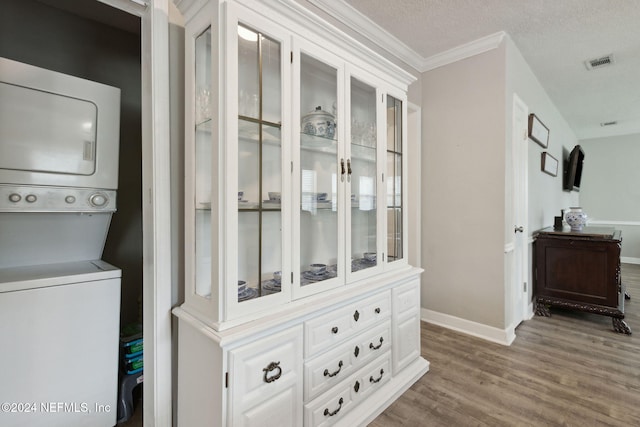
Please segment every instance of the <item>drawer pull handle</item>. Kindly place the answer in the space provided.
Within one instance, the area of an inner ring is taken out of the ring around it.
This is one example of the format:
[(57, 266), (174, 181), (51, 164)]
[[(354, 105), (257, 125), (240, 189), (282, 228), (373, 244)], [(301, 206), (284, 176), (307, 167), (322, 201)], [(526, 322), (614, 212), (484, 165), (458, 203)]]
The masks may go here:
[(378, 383), (382, 378), (385, 370), (381, 369), (379, 378), (375, 379), (374, 379), (372, 375), (370, 378), (370, 383)]
[(360, 350), (359, 351), (359, 346), (356, 346), (354, 350), (354, 356), (357, 357), (358, 357)]
[[(281, 367), (279, 366), (280, 362), (279, 361), (277, 362), (272, 362), (265, 368), (263, 368), (264, 374), (263, 380), (267, 383), (271, 383), (271, 382), (275, 381), (281, 377), (282, 371)], [(276, 374), (269, 377), (268, 375), (271, 371), (275, 371), (273, 370), (277, 370)]]
[(338, 327), (336, 327), (334, 326), (331, 330), (333, 334), (337, 334), (338, 332)]
[(332, 373), (329, 373), (328, 369), (325, 369), (324, 373), (323, 373), (325, 377), (333, 377), (337, 375), (341, 370), (341, 369), (343, 366), (343, 362), (341, 359), (338, 364), (338, 370)]
[(379, 342), (380, 343), (376, 346), (372, 343), (371, 342), (369, 348), (373, 350), (377, 350), (381, 348), (383, 341), (383, 337), (380, 337)]
[(359, 381), (355, 381), (357, 382), (354, 385), (354, 391), (357, 393), (359, 391), (360, 385)]
[(354, 313), (353, 317), (356, 322), (359, 320), (360, 315), (358, 311), (356, 310)]
[(339, 404), (338, 408), (335, 410), (330, 412), (328, 408), (325, 408), (324, 412), (324, 416), (333, 416), (337, 414), (340, 410), (344, 402), (343, 398), (340, 398), (338, 402)]
[(378, 306), (376, 309), (375, 307), (375, 313), (378, 314), (382, 311), (381, 310)]

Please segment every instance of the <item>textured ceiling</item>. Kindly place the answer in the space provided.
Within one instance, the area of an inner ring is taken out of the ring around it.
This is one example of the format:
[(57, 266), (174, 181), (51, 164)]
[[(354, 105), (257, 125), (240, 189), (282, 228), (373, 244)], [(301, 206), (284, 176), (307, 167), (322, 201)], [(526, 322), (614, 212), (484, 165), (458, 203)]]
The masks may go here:
[[(555, 104), (579, 138), (587, 138), (640, 132), (640, 1), (633, 0), (377, 0), (343, 0), (415, 51), (421, 57), (426, 58), (500, 31), (508, 33)], [(613, 53), (615, 61), (614, 65), (588, 72), (583, 61)], [(619, 121), (615, 126), (601, 127), (600, 122)]]

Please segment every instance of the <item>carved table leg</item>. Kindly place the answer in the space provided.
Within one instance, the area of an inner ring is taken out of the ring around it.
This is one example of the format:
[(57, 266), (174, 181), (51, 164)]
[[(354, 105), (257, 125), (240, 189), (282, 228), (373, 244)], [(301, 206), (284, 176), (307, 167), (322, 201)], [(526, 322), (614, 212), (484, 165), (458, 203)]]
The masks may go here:
[(624, 320), (619, 318), (612, 318), (612, 322), (614, 330), (619, 333), (628, 334), (626, 335), (631, 335), (632, 333), (630, 329)]
[(551, 315), (549, 306), (540, 302), (536, 302), (536, 315), (546, 317), (550, 317)]

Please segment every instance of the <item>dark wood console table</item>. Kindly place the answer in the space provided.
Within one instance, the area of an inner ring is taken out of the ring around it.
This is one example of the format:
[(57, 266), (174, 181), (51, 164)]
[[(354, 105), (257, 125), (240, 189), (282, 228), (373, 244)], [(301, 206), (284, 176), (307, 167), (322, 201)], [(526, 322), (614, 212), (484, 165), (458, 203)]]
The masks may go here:
[(585, 227), (581, 232), (574, 232), (567, 228), (560, 230), (549, 228), (541, 230), (535, 234), (534, 271), (536, 314), (542, 316), (550, 316), (550, 307), (554, 306), (598, 314), (612, 317), (613, 327), (616, 332), (631, 334), (631, 330), (624, 320), (624, 307), (625, 293), (621, 279), (620, 261), (621, 245), (621, 232), (612, 228), (600, 227)]

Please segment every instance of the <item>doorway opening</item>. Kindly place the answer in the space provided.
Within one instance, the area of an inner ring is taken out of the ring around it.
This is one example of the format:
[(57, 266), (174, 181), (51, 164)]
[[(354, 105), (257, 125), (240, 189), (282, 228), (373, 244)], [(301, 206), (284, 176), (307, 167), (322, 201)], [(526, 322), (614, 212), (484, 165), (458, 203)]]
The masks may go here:
[[(97, 1), (75, 0), (3, 0), (0, 6), (0, 56), (28, 64), (116, 87), (121, 90), (119, 169), (117, 204), (117, 211), (112, 218), (103, 253), (102, 259), (122, 270), (120, 317), (120, 326), (142, 325), (143, 265), (142, 185), (142, 125), (141, 18)], [(141, 387), (137, 388), (136, 395), (141, 395)], [(142, 413), (142, 404), (136, 412)]]

